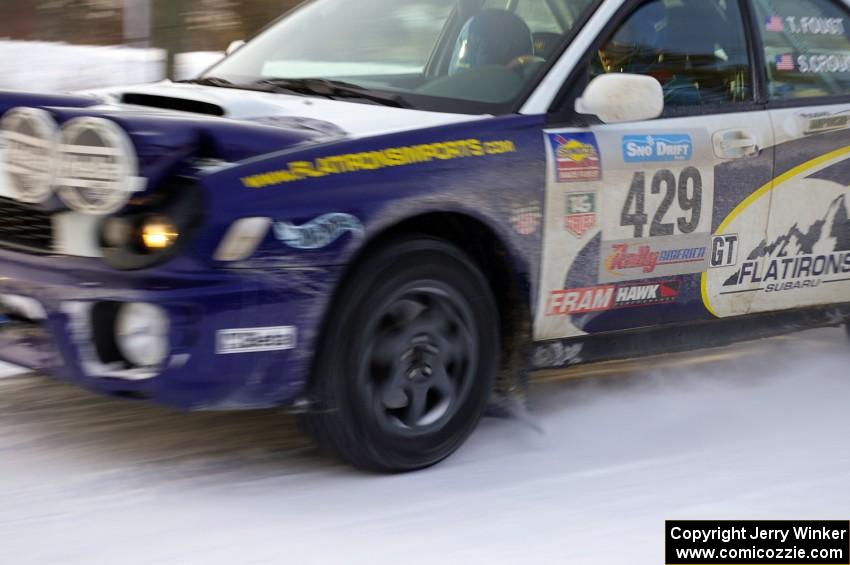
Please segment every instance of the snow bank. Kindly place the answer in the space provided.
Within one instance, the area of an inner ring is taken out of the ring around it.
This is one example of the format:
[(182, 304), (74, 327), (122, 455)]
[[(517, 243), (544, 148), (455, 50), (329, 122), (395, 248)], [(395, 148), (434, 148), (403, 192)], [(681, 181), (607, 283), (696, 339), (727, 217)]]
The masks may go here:
[[(106, 87), (157, 81), (165, 78), (164, 51), (157, 49), (141, 49), (118, 46), (105, 47), (72, 45), (61, 43), (18, 41), (0, 41), (0, 88), (7, 89), (49, 91), (64, 91)], [(189, 78), (200, 73), (220, 58), (221, 53), (198, 52), (178, 55), (177, 69), (178, 79)]]

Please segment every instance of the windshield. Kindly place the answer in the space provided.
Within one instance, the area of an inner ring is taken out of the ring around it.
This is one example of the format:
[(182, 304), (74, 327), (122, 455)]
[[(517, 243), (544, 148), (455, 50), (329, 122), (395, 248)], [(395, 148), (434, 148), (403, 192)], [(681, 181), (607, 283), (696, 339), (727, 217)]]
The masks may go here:
[(302, 6), (267, 29), (247, 45), (207, 72), (204, 77), (223, 79), (241, 86), (283, 79), (321, 79), (344, 82), (364, 89), (395, 94), (415, 108), (463, 112), (491, 112), (498, 106), (510, 106), (537, 80), (550, 59), (556, 57), (595, 0), (315, 0)]

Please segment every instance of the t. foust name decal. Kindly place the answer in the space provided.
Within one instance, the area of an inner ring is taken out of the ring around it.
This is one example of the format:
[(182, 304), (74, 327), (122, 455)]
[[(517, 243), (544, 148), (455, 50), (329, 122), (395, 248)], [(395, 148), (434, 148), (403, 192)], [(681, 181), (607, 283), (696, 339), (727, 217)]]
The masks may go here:
[[(719, 226), (718, 235), (738, 234), (738, 260), (723, 267), (712, 269), (703, 275), (703, 299), (707, 308), (716, 315), (724, 316), (842, 302), (846, 302), (850, 293), (850, 172), (850, 147), (846, 147), (795, 168), (776, 180), (774, 184), (763, 187), (742, 204)], [(753, 226), (766, 226), (765, 230), (753, 229)]]

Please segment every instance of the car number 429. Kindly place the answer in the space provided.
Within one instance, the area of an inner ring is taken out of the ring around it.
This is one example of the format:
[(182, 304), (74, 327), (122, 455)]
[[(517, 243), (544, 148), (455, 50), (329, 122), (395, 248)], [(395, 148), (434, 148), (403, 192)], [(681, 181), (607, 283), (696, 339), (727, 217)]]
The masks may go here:
[[(650, 210), (652, 217), (649, 233), (649, 237), (694, 233), (699, 226), (702, 214), (703, 182), (699, 169), (693, 167), (687, 167), (679, 175), (668, 169), (661, 169), (654, 173), (650, 183), (649, 189), (653, 195), (664, 195), (654, 211)], [(634, 227), (634, 239), (640, 239), (645, 237), (646, 224), (650, 223), (647, 211), (647, 172), (635, 172), (631, 186), (621, 213), (621, 227)], [(667, 218), (675, 205), (675, 218)]]

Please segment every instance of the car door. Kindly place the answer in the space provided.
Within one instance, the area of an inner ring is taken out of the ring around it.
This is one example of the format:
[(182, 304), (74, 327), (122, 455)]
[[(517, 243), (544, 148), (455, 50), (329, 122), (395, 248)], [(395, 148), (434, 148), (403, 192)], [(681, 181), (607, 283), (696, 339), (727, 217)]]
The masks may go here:
[(745, 223), (751, 218), (750, 206), (761, 208), (764, 202), (770, 202), (770, 217), (765, 237), (740, 240), (742, 264), (722, 271), (722, 289), (730, 291), (747, 288), (753, 296), (752, 310), (762, 312), (850, 301), (850, 144), (850, 21), (847, 6), (836, 0), (753, 0), (764, 57), (771, 117), (776, 136), (774, 181), (746, 206), (740, 208), (732, 222)]
[[(735, 0), (651, 0), (625, 10), (598, 40), (569, 81), (562, 108), (555, 110), (545, 133), (548, 164), (541, 294), (535, 320), (536, 340), (556, 339), (749, 313), (752, 296), (742, 294), (716, 307), (706, 295), (702, 274), (737, 262), (738, 243), (743, 234), (729, 232), (716, 239), (712, 236), (729, 213), (773, 176), (773, 132), (766, 110), (756, 103), (756, 87), (748, 42), (745, 5)], [(576, 98), (596, 75), (615, 72), (649, 75), (663, 83), (666, 109), (659, 119), (636, 123), (606, 124), (571, 112)], [(768, 203), (755, 205), (748, 223), (735, 229), (764, 235), (768, 219)]]

